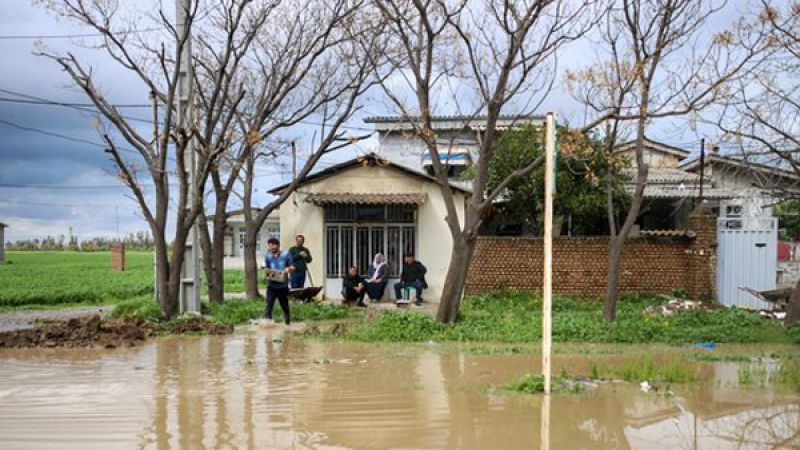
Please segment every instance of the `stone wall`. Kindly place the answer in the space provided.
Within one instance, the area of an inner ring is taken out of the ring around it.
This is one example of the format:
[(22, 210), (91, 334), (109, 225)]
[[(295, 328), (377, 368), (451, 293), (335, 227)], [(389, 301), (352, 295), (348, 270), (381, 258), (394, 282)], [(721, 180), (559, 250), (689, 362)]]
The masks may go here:
[[(716, 239), (715, 218), (704, 211), (695, 211), (690, 218), (691, 231), (681, 236), (645, 236), (629, 239), (624, 248), (621, 265), (619, 290), (621, 294), (632, 293), (668, 293), (675, 289), (686, 289), (693, 299), (711, 299), (715, 296)], [(503, 288), (508, 288), (538, 291), (542, 284), (543, 240), (536, 237), (479, 237), (466, 284), (466, 294), (472, 294)], [(553, 287), (554, 293), (582, 297), (601, 297), (605, 295), (610, 237), (560, 237), (553, 239)]]

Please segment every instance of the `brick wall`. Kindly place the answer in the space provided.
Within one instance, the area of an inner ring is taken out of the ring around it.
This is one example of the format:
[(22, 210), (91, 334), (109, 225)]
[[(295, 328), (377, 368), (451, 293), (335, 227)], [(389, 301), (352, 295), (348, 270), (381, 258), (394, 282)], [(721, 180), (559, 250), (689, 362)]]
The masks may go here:
[(111, 266), (113, 270), (120, 271), (125, 271), (125, 248), (123, 244), (115, 244), (110, 247), (111, 255)]
[[(619, 289), (621, 293), (667, 293), (677, 288), (686, 289), (693, 298), (714, 298), (716, 229), (714, 216), (694, 213), (689, 222), (694, 236), (632, 238), (625, 245), (622, 257)], [(469, 270), (466, 286), (466, 294), (484, 292), (504, 287), (527, 290), (540, 290), (542, 284), (543, 240), (537, 237), (480, 237)], [(553, 288), (555, 293), (583, 297), (601, 297), (605, 295), (609, 247), (609, 236), (597, 237), (556, 237), (553, 244)]]

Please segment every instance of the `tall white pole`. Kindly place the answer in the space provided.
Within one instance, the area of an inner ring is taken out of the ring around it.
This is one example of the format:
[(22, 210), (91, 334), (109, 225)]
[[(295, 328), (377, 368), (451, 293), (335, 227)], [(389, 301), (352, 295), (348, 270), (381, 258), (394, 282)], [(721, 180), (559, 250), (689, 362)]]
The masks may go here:
[(552, 373), (551, 362), (552, 330), (552, 251), (553, 229), (553, 202), (555, 183), (555, 162), (556, 126), (554, 113), (548, 113), (546, 117), (545, 152), (545, 197), (544, 222), (544, 262), (542, 295), (543, 299), (542, 354), (542, 365), (545, 395), (549, 395), (551, 391), (551, 377)]
[[(194, 81), (191, 57), (191, 31), (189, 25), (190, 0), (177, 0), (176, 28), (179, 41), (187, 33), (187, 37), (180, 53), (180, 63), (178, 85), (179, 97), (177, 121), (179, 128), (189, 129), (195, 124), (194, 115)], [(179, 303), (180, 312), (200, 311), (199, 250), (198, 225), (195, 220), (187, 238), (182, 269)], [(194, 147), (194, 139), (190, 138), (185, 151), (184, 161), (187, 172), (187, 180), (191, 194), (185, 208), (190, 209), (197, 193), (196, 176), (196, 157)]]

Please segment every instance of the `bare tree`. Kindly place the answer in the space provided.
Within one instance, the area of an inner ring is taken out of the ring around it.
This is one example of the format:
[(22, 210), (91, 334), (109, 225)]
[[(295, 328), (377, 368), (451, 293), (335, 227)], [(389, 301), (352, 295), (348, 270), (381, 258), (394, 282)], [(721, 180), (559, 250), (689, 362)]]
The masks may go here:
[[(607, 21), (603, 38), (611, 56), (609, 62), (602, 62), (576, 76), (584, 87), (579, 97), (598, 116), (585, 126), (585, 131), (604, 125), (613, 132), (607, 135), (610, 144), (616, 144), (614, 131), (620, 126), (612, 122), (631, 122), (634, 139), (635, 161), (635, 185), (628, 212), (616, 235), (611, 238), (604, 315), (607, 322), (615, 321), (621, 256), (628, 235), (640, 213), (649, 169), (644, 159), (644, 153), (647, 127), (656, 119), (673, 118), (695, 114), (726, 94), (724, 86), (751, 70), (762, 53), (763, 45), (747, 28), (724, 29), (710, 37), (709, 20), (724, 7), (724, 2), (693, 0), (657, 0), (653, 1), (623, 0), (614, 4), (606, 16)], [(605, 87), (594, 85), (598, 82), (607, 83)]]
[[(260, 41), (256, 72), (259, 79), (263, 80), (246, 100), (248, 107), (238, 116), (238, 123), (243, 135), (248, 136), (247, 145), (258, 148), (267, 140), (301, 123), (317, 124), (315, 139), (307, 140), (305, 144), (311, 147), (307, 159), (289, 186), (273, 199), (258, 209), (254, 206), (253, 191), (256, 180), (255, 168), (260, 152), (252, 149), (243, 161), (243, 184), (241, 197), (245, 222), (244, 254), (246, 294), (249, 299), (259, 297), (256, 252), (257, 236), (269, 214), (282, 204), (313, 169), (321, 157), (367, 137), (348, 135), (345, 123), (360, 107), (357, 101), (376, 81), (372, 65), (379, 47), (381, 23), (372, 21), (366, 13), (366, 0), (337, 0), (333, 2), (298, 2), (289, 14), (284, 10), (279, 20), (272, 24), (275, 31), (269, 40)], [(282, 145), (283, 154), (288, 154), (289, 142)]]
[[(515, 115), (528, 115), (551, 90), (554, 72), (554, 54), (562, 45), (583, 35), (590, 27), (593, 1), (560, 1), (544, 0), (485, 2), (430, 0), (375, 0), (379, 13), (388, 23), (393, 40), (382, 56), (401, 83), (382, 83), (384, 92), (401, 115), (412, 123), (415, 135), (422, 140), (430, 156), (446, 208), (446, 220), (452, 240), (452, 254), (437, 315), (438, 322), (451, 323), (457, 319), (468, 267), (479, 229), (495, 199), (502, 193), (512, 180), (529, 174), (542, 163), (539, 158), (516, 170), (491, 191), (486, 190), (488, 170), (499, 134), (497, 124), (505, 109), (514, 108)], [(442, 160), (432, 117), (444, 108), (439, 103), (453, 104), (453, 109), (471, 119), (486, 115), (481, 132), (472, 194), (466, 204), (463, 221), (459, 217), (454, 192), (447, 179), (447, 162)], [(448, 89), (454, 84), (459, 85), (455, 91)]]
[[(757, 69), (738, 81), (730, 90), (731, 95), (721, 99), (718, 114), (713, 121), (731, 139), (741, 152), (737, 155), (747, 171), (755, 177), (757, 187), (779, 199), (800, 199), (800, 188), (797, 181), (800, 176), (800, 4), (761, 0), (754, 20), (744, 25), (762, 35), (768, 55), (763, 60)], [(788, 326), (800, 321), (800, 279), (793, 289), (785, 321)]]
[[(257, 161), (278, 162), (289, 154), (289, 142), (280, 143), (282, 134), (291, 133), (295, 126), (309, 121), (327, 126), (323, 131), (338, 139), (342, 137), (340, 127), (357, 107), (356, 101), (368, 84), (372, 71), (368, 70), (368, 61), (352, 41), (349, 28), (360, 25), (358, 35), (366, 42), (374, 36), (375, 26), (365, 26), (358, 14), (364, 0), (338, 0), (334, 2), (305, 2), (276, 0), (266, 5), (248, 20), (260, 23), (261, 32), (254, 36), (248, 53), (234, 56), (244, 58), (237, 71), (224, 75), (231, 78), (231, 83), (242, 86), (242, 100), (235, 112), (234, 124), (228, 136), (229, 148), (211, 168), (210, 176), (214, 197), (213, 233), (201, 226), (201, 240), (204, 250), (205, 270), (209, 285), (209, 299), (222, 302), (224, 294), (224, 236), (230, 197), (235, 194), (243, 200), (246, 229), (244, 242), (246, 283), (248, 298), (257, 297), (256, 237), (266, 218), (285, 198), (256, 210), (251, 202)], [(214, 36), (198, 36), (203, 61), (222, 58), (215, 50)], [(199, 70), (205, 85), (213, 86), (217, 75), (212, 66), (201, 66)], [(301, 176), (312, 170), (319, 157), (306, 161)], [(209, 92), (200, 102), (204, 109), (212, 103), (214, 92)], [(325, 141), (319, 155), (331, 150), (331, 141)], [(227, 14), (223, 19), (227, 23), (237, 19)]]
[[(152, 136), (143, 134), (140, 127), (119, 111), (98, 83), (91, 66), (70, 52), (62, 54), (44, 49), (40, 54), (55, 61), (90, 99), (98, 110), (102, 129), (114, 130), (101, 133), (121, 179), (137, 202), (154, 238), (158, 267), (157, 278), (162, 316), (169, 319), (177, 312), (181, 273), (187, 237), (198, 216), (204, 213), (204, 193), (207, 180), (220, 155), (235, 141), (236, 113), (243, 102), (250, 80), (239, 72), (243, 62), (248, 60), (252, 46), (260, 37), (269, 11), (277, 6), (274, 2), (247, 0), (192, 1), (180, 28), (166, 11), (141, 12), (133, 7), (124, 8), (114, 1), (62, 0), (40, 0), (41, 4), (51, 12), (92, 29), (99, 36), (84, 43), (85, 47), (103, 51), (119, 67), (136, 75), (143, 93), (149, 92), (153, 101)], [(190, 63), (203, 84), (195, 92), (200, 119), (191, 124), (184, 116), (178, 121), (177, 107), (182, 59), (177, 57), (190, 42), (189, 37), (197, 34), (201, 52)], [(185, 161), (192, 139), (196, 142), (197, 171), (194, 183), (190, 181)], [(143, 186), (142, 176), (150, 178), (154, 188), (154, 198), (150, 199)], [(169, 223), (175, 226), (174, 236), (167, 237)], [(171, 191), (171, 183), (177, 183), (177, 193)], [(119, 141), (125, 142), (130, 148), (123, 147)]]

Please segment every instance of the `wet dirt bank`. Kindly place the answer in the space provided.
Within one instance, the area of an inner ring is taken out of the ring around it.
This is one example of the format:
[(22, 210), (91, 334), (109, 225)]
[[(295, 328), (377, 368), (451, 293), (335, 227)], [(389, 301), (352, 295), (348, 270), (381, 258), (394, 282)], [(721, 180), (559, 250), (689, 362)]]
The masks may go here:
[(158, 324), (144, 322), (138, 319), (103, 319), (98, 315), (79, 317), (42, 324), (34, 328), (0, 332), (0, 348), (33, 347), (88, 347), (97, 346), (111, 348), (136, 345), (151, 336), (162, 334), (202, 333), (214, 335), (230, 334), (233, 330), (233, 326), (209, 322), (202, 318), (194, 318), (177, 322)]
[[(75, 348), (0, 349), (0, 449), (75, 448), (201, 449), (232, 448), (309, 449), (535, 449), (546, 435), (552, 449), (797, 448), (800, 443), (800, 398), (766, 384), (742, 388), (738, 380), (741, 365), (733, 362), (701, 363), (705, 382), (684, 386), (672, 386), (673, 395), (641, 391), (636, 383), (603, 385), (581, 394), (554, 394), (548, 408), (541, 396), (519, 395), (496, 389), (509, 379), (540, 370), (538, 354), (481, 354), (463, 346), (428, 343), (412, 345), (321, 342), (285, 335), (280, 328), (243, 328), (231, 336), (170, 337), (152, 340), (139, 347), (108, 352), (102, 349)], [(621, 358), (650, 351), (671, 352), (679, 349), (612, 345), (605, 354), (598, 346), (594, 354), (561, 353), (554, 355), (554, 367), (580, 372), (591, 360)], [(541, 427), (544, 413), (550, 416), (550, 427)]]

